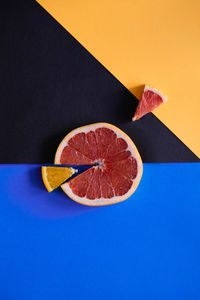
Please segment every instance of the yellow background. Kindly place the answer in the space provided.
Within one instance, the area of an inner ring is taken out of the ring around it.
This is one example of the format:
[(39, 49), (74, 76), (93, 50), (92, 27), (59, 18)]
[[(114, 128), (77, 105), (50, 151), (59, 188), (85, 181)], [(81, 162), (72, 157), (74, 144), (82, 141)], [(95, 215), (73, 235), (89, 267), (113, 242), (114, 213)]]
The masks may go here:
[(71, 1), (65, 0), (39, 0), (38, 2), (92, 54), (115, 76), (132, 92), (138, 97), (140, 97), (142, 87), (146, 83), (160, 90), (169, 100), (166, 104), (162, 105), (155, 111), (155, 115), (189, 147), (194, 153), (200, 157), (200, 94), (199, 90), (200, 84), (200, 0), (165, 0), (139, 0), (84, 0)]

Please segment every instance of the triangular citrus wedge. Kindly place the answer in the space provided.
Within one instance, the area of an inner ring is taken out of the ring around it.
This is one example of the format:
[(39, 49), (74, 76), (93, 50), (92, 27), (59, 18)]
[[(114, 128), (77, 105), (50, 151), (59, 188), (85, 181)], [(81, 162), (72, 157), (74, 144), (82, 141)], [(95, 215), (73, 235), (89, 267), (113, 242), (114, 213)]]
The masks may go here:
[(146, 85), (143, 92), (141, 100), (140, 100), (136, 109), (136, 111), (133, 118), (131, 119), (134, 121), (138, 120), (145, 115), (151, 112), (161, 104), (167, 101), (167, 98), (162, 95), (159, 91), (154, 88), (152, 88), (147, 85)]
[(51, 192), (62, 184), (75, 173), (79, 171), (70, 167), (66, 167), (42, 166), (41, 171), (42, 169), (42, 176), (44, 184), (49, 193), (50, 192)]

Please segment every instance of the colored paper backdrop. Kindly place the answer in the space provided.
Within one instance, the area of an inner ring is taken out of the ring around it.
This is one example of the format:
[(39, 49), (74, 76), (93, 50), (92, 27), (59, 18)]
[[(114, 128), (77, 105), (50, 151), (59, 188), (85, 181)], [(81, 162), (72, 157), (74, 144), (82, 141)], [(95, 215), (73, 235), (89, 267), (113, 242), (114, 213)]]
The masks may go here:
[(88, 0), (84, 1), (38, 0), (41, 5), (93, 55), (136, 96), (140, 98), (142, 87), (146, 83), (161, 90), (169, 99), (168, 103), (155, 111), (155, 115), (197, 155), (200, 156), (200, 141), (199, 137), (200, 127), (200, 105), (198, 89), (200, 80), (200, 2), (196, 0), (173, 0), (165, 1), (157, 0), (153, 1), (125, 0), (98, 1)]

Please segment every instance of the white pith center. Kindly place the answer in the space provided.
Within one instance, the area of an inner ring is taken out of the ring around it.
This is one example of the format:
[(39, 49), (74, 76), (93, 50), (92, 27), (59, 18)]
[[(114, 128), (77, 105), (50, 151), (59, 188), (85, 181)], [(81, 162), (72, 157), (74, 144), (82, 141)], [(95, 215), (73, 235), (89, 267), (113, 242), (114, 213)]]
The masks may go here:
[(104, 165), (104, 160), (98, 159), (96, 160), (95, 161), (95, 167), (101, 169), (103, 169)]

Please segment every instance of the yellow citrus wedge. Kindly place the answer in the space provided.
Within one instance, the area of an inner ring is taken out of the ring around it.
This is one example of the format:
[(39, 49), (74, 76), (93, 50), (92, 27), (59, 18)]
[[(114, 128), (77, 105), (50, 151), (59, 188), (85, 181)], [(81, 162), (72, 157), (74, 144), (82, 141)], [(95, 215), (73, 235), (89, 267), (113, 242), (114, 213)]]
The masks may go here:
[(42, 166), (41, 171), (42, 169), (42, 176), (44, 184), (49, 193), (50, 192), (51, 192), (62, 184), (76, 172), (78, 171), (74, 169), (71, 167), (60, 167), (46, 166)]

